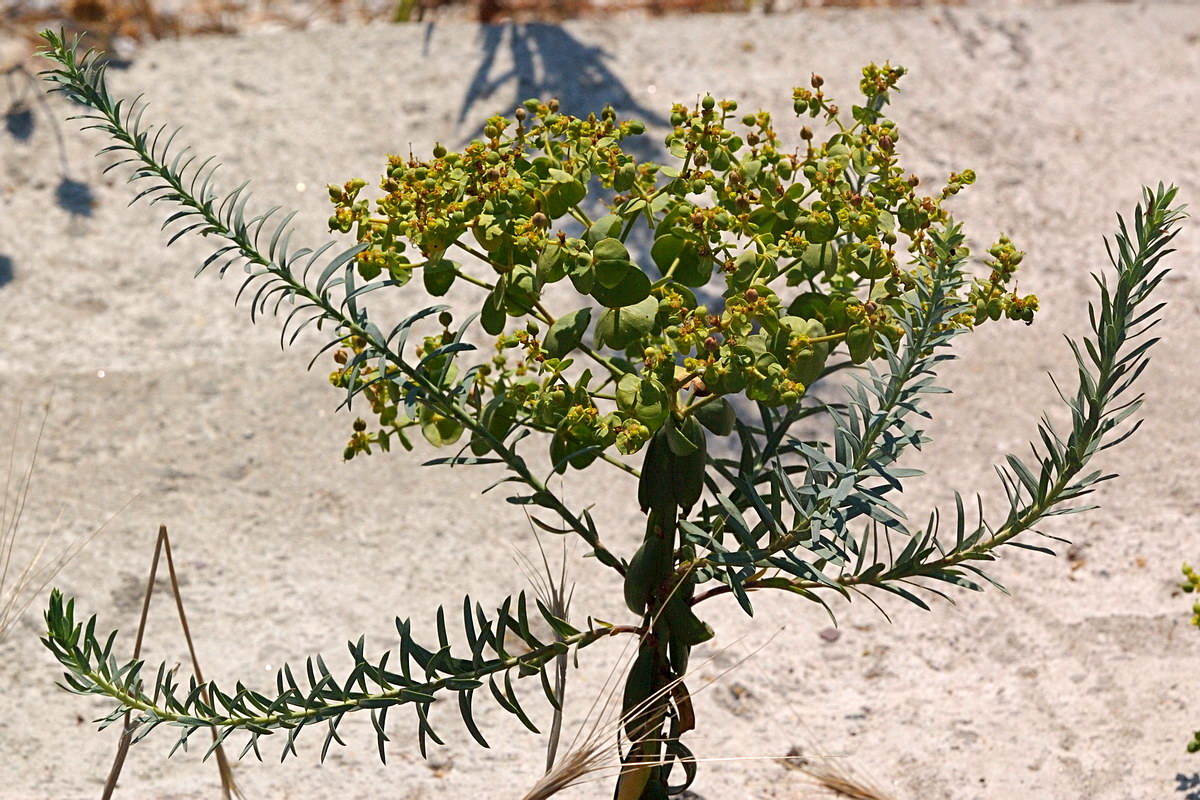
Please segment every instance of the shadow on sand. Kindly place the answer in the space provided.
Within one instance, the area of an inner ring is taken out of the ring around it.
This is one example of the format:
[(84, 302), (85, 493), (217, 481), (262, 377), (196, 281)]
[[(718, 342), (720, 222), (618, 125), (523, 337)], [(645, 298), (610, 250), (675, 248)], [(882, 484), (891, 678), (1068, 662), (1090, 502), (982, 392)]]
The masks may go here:
[[(481, 27), (482, 59), (469, 84), (458, 115), (458, 123), (466, 122), (473, 115), (482, 118), (497, 111), (496, 102), (511, 103), (509, 96), (489, 103), (498, 91), (508, 89), (515, 93), (516, 103), (533, 96), (542, 99), (558, 97), (565, 113), (579, 116), (598, 111), (606, 104), (611, 104), (622, 118), (637, 118), (652, 127), (664, 127), (668, 122), (662, 115), (639, 104), (609, 65), (613, 58), (601, 47), (581, 41), (559, 25), (541, 23), (507, 23)], [(629, 141), (631, 153), (643, 158), (654, 156), (657, 150), (643, 137)], [(508, 60), (512, 66), (504, 68), (496, 64)], [(500, 58), (506, 48), (510, 54), (508, 59)]]

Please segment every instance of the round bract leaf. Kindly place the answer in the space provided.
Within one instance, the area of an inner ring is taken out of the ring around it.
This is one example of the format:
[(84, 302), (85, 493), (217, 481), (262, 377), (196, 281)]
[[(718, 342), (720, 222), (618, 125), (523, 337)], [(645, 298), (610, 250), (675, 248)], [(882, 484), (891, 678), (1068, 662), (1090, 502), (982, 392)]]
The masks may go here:
[(619, 350), (624, 350), (636, 341), (652, 332), (658, 306), (657, 299), (648, 297), (628, 307), (609, 308), (604, 311), (597, 324), (595, 340), (596, 346), (606, 346)]
[(735, 410), (725, 397), (721, 397), (716, 400), (708, 402), (696, 409), (693, 415), (700, 424), (718, 436), (727, 436), (733, 431), (737, 419)]
[(805, 268), (805, 277), (814, 277), (819, 274), (824, 274), (826, 278), (832, 276), (837, 266), (838, 246), (832, 242), (808, 245), (800, 258)]
[(429, 263), (424, 267), (423, 274), (424, 285), (429, 294), (440, 297), (446, 294), (449, 290), (457, 276), (457, 269), (460, 265), (448, 259), (439, 259)]
[(602, 260), (621, 260), (626, 261), (630, 260), (630, 256), (624, 244), (618, 239), (610, 237), (601, 240), (592, 248), (593, 256), (597, 261)]
[[(801, 355), (797, 355), (789, 368), (789, 376), (806, 387), (811, 386), (820, 376), (825, 366), (830, 350), (829, 342), (816, 342), (809, 345)], [(826, 329), (818, 319), (805, 319), (793, 316), (785, 316), (780, 319), (781, 325), (792, 336), (801, 335), (811, 340), (821, 338), (827, 335)]]
[(852, 361), (856, 364), (862, 364), (874, 354), (874, 334), (872, 328), (863, 322), (851, 327), (847, 333), (846, 342)]
[(452, 418), (442, 416), (428, 407), (423, 407), (420, 412), (421, 432), (428, 442), (435, 447), (452, 444), (458, 440), (463, 431), (462, 425)]
[(539, 287), (562, 280), (566, 275), (566, 262), (569, 257), (565, 255), (562, 247), (555, 242), (547, 245), (539, 256), (537, 264), (537, 276)]
[(829, 309), (830, 299), (827, 295), (817, 292), (806, 292), (797, 296), (788, 307), (788, 315), (804, 319), (823, 321)]
[(552, 358), (562, 358), (575, 349), (579, 344), (590, 323), (592, 308), (583, 308), (562, 316), (549, 328), (543, 342), (543, 348), (548, 356)]
[(590, 254), (582, 253), (574, 256), (566, 255), (566, 259), (573, 259), (567, 270), (567, 274), (576, 290), (581, 294), (589, 294), (595, 284), (595, 277), (592, 260)]
[(583, 469), (590, 465), (599, 455), (598, 450), (586, 450), (587, 444), (572, 437), (568, 424), (564, 422), (555, 432), (551, 440), (550, 449), (550, 456), (557, 472), (563, 473), (568, 465), (576, 469)]
[(694, 416), (689, 416), (681, 421), (672, 421), (667, 428), (667, 439), (671, 452), (677, 457), (686, 457), (698, 452), (704, 445), (704, 434), (702, 428)]
[(648, 277), (638, 268), (628, 269), (624, 279), (617, 285), (613, 287), (606, 287), (596, 281), (591, 289), (591, 295), (602, 305), (608, 308), (620, 308), (633, 305), (646, 299), (650, 295), (651, 283)]
[(669, 408), (667, 391), (663, 384), (653, 378), (642, 378), (632, 374), (626, 374), (618, 384), (616, 395), (618, 407), (627, 415), (633, 417), (653, 431), (658, 429), (666, 420), (669, 414)]
[(622, 226), (622, 220), (614, 214), (608, 214), (595, 221), (585, 234), (584, 238), (588, 245), (594, 248), (601, 240), (618, 236)]
[(488, 334), (499, 335), (504, 329), (506, 321), (506, 315), (504, 305), (503, 278), (487, 297), (482, 306), (480, 316), (481, 325)]
[(596, 282), (603, 287), (611, 289), (619, 285), (634, 266), (627, 260), (614, 260), (606, 259), (595, 261), (593, 266)]
[(684, 239), (674, 233), (665, 233), (656, 239), (651, 250), (651, 256), (661, 273), (665, 276), (670, 271), (673, 280), (690, 287), (698, 287), (707, 284), (712, 274), (712, 261), (708, 258), (702, 258), (698, 255), (695, 242)]
[(505, 310), (509, 316), (522, 316), (530, 312), (539, 298), (539, 294), (536, 288), (536, 276), (530, 267), (517, 266), (508, 275), (508, 282), (504, 296), (505, 304)]

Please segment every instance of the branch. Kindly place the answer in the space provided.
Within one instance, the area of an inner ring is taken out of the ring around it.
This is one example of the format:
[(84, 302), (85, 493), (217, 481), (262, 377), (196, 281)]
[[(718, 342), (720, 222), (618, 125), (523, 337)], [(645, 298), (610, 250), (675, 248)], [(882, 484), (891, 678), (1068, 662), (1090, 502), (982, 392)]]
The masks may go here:
[[(385, 760), (385, 725), (388, 708), (411, 704), (416, 710), (422, 755), (426, 749), (426, 738), (443, 743), (428, 721), (428, 710), (440, 694), (456, 693), (465, 725), (481, 746), (489, 746), (473, 720), (472, 696), (486, 678), (495, 701), (534, 732), (538, 731), (519, 704), (510, 675), (515, 670), (519, 677), (538, 675), (549, 702), (559, 704), (546, 668), (558, 656), (613, 635), (644, 632), (631, 626), (592, 627), (582, 632), (556, 617), (538, 600), (538, 610), (557, 637), (544, 643), (531, 633), (524, 592), (518, 597), (514, 616), (510, 597), (490, 619), (469, 597), (464, 600), (464, 628), (471, 659), (452, 657), (443, 609), (437, 615), (438, 647), (426, 648), (414, 641), (409, 620), (398, 620), (400, 672), (389, 671), (390, 651), (373, 663), (366, 658), (363, 638), (348, 644), (354, 667), (339, 684), (320, 655), (306, 661), (306, 688), (287, 664), (278, 671), (274, 697), (251, 690), (238, 681), (233, 695), (223, 692), (215, 682), (199, 683), (193, 676), (185, 696), (175, 683), (173, 670), (161, 664), (149, 693), (140, 676), (145, 662), (135, 659), (120, 666), (112, 655), (117, 633), (111, 633), (102, 646), (95, 634), (96, 616), (83, 625), (75, 623), (73, 599), (66, 602), (56, 589), (51, 595), (45, 618), (48, 632), (42, 641), (65, 669), (66, 688), (74, 693), (104, 695), (119, 703), (103, 722), (102, 729), (132, 711), (135, 715), (127, 731), (135, 744), (162, 723), (182, 729), (176, 746), (186, 749), (189, 736), (202, 727), (217, 732), (210, 754), (233, 732), (244, 731), (249, 737), (239, 757), (253, 749), (259, 758), (258, 739), (282, 730), (288, 733), (282, 757), (296, 753), (294, 743), (303, 728), (320, 722), (328, 725), (321, 758), (334, 740), (343, 745), (336, 728), (348, 712), (371, 710), (381, 760)], [(517, 656), (506, 652), (505, 637), (514, 633), (529, 650)], [(504, 689), (495, 682), (502, 674)], [(485, 650), (496, 655), (485, 659)]]
[[(249, 197), (244, 183), (219, 202), (210, 184), (216, 169), (209, 158), (193, 168), (197, 156), (171, 150), (178, 128), (165, 136), (166, 127), (142, 127), (144, 105), (116, 100), (108, 93), (104, 66), (93, 51), (77, 57), (78, 38), (69, 46), (60, 35), (47, 31), (42, 34), (49, 45), (43, 54), (62, 67), (41, 73), (71, 99), (97, 112), (74, 117), (89, 122), (84, 129), (100, 129), (115, 141), (100, 152), (126, 155), (105, 169), (133, 163), (132, 181), (149, 178), (154, 184), (134, 197), (175, 203), (183, 208), (169, 217), (163, 227), (180, 223), (169, 244), (190, 231), (226, 241), (197, 271), (197, 275), (218, 261), (222, 277), (232, 264), (242, 262), (248, 275), (238, 293), (238, 299), (252, 287), (251, 320), (269, 310), (276, 314), (286, 300), (293, 306), (282, 327), (281, 342), (293, 343), (303, 329), (313, 323), (330, 322), (340, 332), (316, 357), (350, 337), (359, 337), (367, 346), (346, 366), (351, 373), (345, 404), (377, 380), (387, 380), (397, 372), (404, 376), (405, 406), (410, 410), (419, 405), (452, 419), (483, 438), (497, 457), (533, 494), (512, 500), (548, 507), (589, 544), (599, 561), (623, 574), (623, 563), (603, 545), (589, 518), (575, 514), (535, 476), (514, 449), (494, 436), (463, 401), (474, 382), (476, 370), (468, 370), (458, 382), (450, 381), (450, 362), (455, 354), (474, 348), (460, 338), (425, 355), (416, 365), (402, 355), (411, 327), (442, 308), (427, 308), (407, 318), (386, 335), (370, 319), (358, 300), (368, 292), (396, 283), (388, 280), (356, 287), (355, 258), (367, 245), (359, 244), (332, 256), (312, 284), (308, 279), (316, 261), (333, 245), (332, 241), (315, 251), (305, 248), (289, 253), (291, 212), (273, 226), (265, 252), (261, 244), (267, 222), (278, 212), (278, 206), (257, 217), (245, 217)], [(378, 363), (378, 377), (365, 383), (357, 380), (358, 373), (371, 361)], [(307, 257), (299, 275), (292, 266)], [(340, 287), (342, 296), (336, 300), (332, 292)], [(304, 320), (293, 328), (292, 322), (302, 316)]]

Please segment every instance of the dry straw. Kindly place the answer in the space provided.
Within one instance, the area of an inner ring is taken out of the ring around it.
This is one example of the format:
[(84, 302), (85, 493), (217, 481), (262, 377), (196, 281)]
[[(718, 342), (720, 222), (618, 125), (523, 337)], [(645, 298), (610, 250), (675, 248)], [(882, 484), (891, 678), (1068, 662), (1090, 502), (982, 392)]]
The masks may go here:
[(55, 549), (55, 530), (60, 526), (56, 523), (26, 537), (21, 525), (28, 500), (50, 404), (46, 403), (28, 463), (23, 469), (18, 468), (17, 445), (23, 415), (20, 406), (15, 415), (11, 433), (7, 471), (4, 486), (3, 504), (0, 508), (0, 643), (6, 640), (34, 599), (41, 597), (49, 583), (69, 561), (77, 555), (108, 523), (71, 540), (59, 550)]

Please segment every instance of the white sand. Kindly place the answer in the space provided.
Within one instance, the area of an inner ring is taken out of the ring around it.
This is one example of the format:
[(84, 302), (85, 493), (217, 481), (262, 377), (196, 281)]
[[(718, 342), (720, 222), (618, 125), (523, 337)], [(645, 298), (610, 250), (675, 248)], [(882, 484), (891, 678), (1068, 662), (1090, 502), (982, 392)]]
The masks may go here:
[[(1039, 293), (1045, 309), (1033, 327), (995, 325), (959, 341), (963, 359), (944, 374), (956, 393), (935, 402), (934, 444), (919, 462), (932, 472), (906, 495), (914, 517), (957, 490), (996, 493), (990, 464), (1034, 435), (1038, 411), (1055, 403), (1045, 370), (1072, 375), (1062, 332), (1082, 333), (1091, 269), (1104, 263), (1102, 239), (1146, 182), (1177, 181), (1183, 202), (1195, 201), (1200, 187), (1200, 9), (1189, 3), (985, 11), (833, 12), (771, 17), (699, 17), (607, 25), (596, 22), (501, 32), (490, 67), (479, 27), (447, 24), (156, 43), (111, 79), (116, 92), (151, 96), (153, 119), (186, 125), (185, 140), (224, 159), (226, 183), (253, 176), (261, 201), (301, 207), (297, 240), (324, 241), (324, 184), (379, 174), (385, 153), (463, 142), (484, 117), (534, 93), (561, 95), (567, 110), (589, 111), (612, 99), (622, 113), (643, 116), (707, 90), (785, 113), (791, 88), (819, 70), (837, 97), (849, 97), (863, 62), (888, 58), (912, 68), (894, 107), (907, 165), (930, 181), (969, 166), (981, 179), (954, 203), (977, 247), (1008, 231), (1028, 253), (1021, 288)], [(509, 546), (532, 547), (525, 519), (498, 496), (478, 497), (487, 475), (416, 466), (427, 451), (340, 463), (349, 422), (323, 378), (331, 364), (303, 373), (312, 341), (280, 356), (274, 321), (251, 329), (229, 283), (189, 278), (207, 250), (195, 240), (164, 250), (158, 209), (124, 207), (131, 195), (119, 172), (99, 177), (101, 136), (64, 131), (72, 177), (91, 187), (91, 215), (73, 217), (54, 203), (60, 160), (48, 121), (23, 142), (0, 132), (0, 253), (13, 277), (0, 291), (0, 408), (55, 398), (26, 529), (50, 525), (65, 502), (65, 532), (89, 529), (132, 498), (104, 536), (62, 574), (59, 585), (105, 625), (132, 631), (157, 524), (170, 525), (201, 660), (209, 678), (267, 683), (280, 663), (320, 650), (344, 665), (344, 641), (365, 632), (374, 652), (394, 645), (393, 615), (410, 615), (427, 631), (439, 602), (455, 609), (465, 590), (489, 604), (526, 585)], [(730, 652), (702, 672), (712, 675), (786, 624), (774, 643), (696, 699), (700, 730), (691, 742), (700, 757), (779, 755), (815, 743), (906, 800), (1034, 797), (1127, 800), (1185, 797), (1175, 776), (1200, 770), (1182, 748), (1200, 713), (1187, 705), (1199, 686), (1200, 632), (1186, 624), (1189, 601), (1175, 589), (1179, 562), (1200, 557), (1195, 317), (1200, 310), (1200, 237), (1188, 222), (1160, 295), (1171, 304), (1145, 385), (1148, 419), (1141, 433), (1102, 463), (1123, 473), (1098, 496), (1104, 510), (1046, 526), (1076, 543), (1075, 560), (1010, 551), (992, 572), (1013, 591), (961, 596), (926, 613), (895, 600), (891, 625), (864, 602), (840, 609), (841, 639), (823, 641), (824, 614), (800, 599), (762, 597), (751, 622), (727, 598), (704, 608)], [(311, 733), (297, 760), (240, 763), (236, 774), (251, 798), (518, 798), (539, 772), (543, 743), (481, 697), (478, 718), (494, 749), (477, 748), (448, 707), (437, 714), (449, 742), (428, 765), (416, 754), (412, 714), (394, 713), (389, 765), (379, 765), (368, 719), (347, 720), (349, 744), (318, 764), (319, 734)], [(36, 639), (41, 622), (35, 610), (0, 649), (0, 799), (96, 798), (116, 741), (87, 723), (108, 706), (54, 689), (58, 669)], [(131, 752), (118, 798), (214, 798), (216, 769), (193, 752), (164, 760), (174, 737), (163, 731)], [(705, 764), (693, 791), (707, 800), (811, 796), (800, 774), (767, 760)], [(577, 613), (623, 619), (618, 581), (591, 561), (573, 560)], [(619, 648), (603, 644), (587, 651), (569, 690), (572, 730)], [(186, 657), (165, 594), (153, 610), (146, 654), (152, 660)], [(641, 534), (638, 510), (607, 501), (600, 510), (606, 539), (626, 553)], [(602, 486), (568, 485), (572, 498), (627, 496), (632, 484), (614, 475)], [(464, 104), (477, 68), (489, 91)], [(564, 797), (609, 797), (602, 783)], [(549, 718), (531, 686), (529, 708)]]

